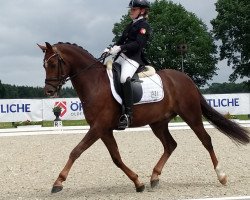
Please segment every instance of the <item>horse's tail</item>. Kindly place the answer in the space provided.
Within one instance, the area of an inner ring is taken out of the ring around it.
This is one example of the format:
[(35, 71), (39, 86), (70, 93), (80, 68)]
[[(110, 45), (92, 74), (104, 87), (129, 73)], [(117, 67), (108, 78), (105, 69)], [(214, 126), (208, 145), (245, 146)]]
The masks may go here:
[(203, 116), (219, 130), (237, 143), (240, 144), (246, 144), (250, 142), (249, 132), (238, 124), (226, 118), (225, 117), (210, 106), (200, 92), (200, 102)]

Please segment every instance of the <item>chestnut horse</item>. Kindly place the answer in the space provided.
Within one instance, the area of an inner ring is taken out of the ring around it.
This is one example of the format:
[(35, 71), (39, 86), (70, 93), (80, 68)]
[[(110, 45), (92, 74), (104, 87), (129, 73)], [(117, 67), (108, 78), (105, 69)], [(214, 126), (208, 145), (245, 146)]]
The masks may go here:
[[(58, 192), (64, 189), (62, 183), (66, 180), (72, 165), (79, 156), (94, 143), (99, 139), (103, 141), (107, 148), (115, 165), (121, 169), (133, 182), (137, 192), (142, 192), (145, 188), (144, 184), (140, 181), (138, 175), (125, 165), (121, 158), (117, 144), (112, 131), (116, 129), (121, 111), (121, 106), (114, 98), (111, 92), (109, 79), (105, 67), (102, 63), (81, 47), (74, 44), (66, 43), (59, 43), (52, 45), (46, 42), (46, 46), (38, 45), (44, 51), (44, 67), (46, 72), (45, 87), (45, 93), (49, 96), (55, 96), (66, 81), (71, 80), (72, 84), (76, 91), (83, 105), (85, 118), (90, 127), (87, 133), (77, 146), (73, 149), (65, 166), (54, 183), (52, 189), (52, 193)], [(158, 102), (136, 105), (133, 106), (133, 119), (131, 127), (136, 127), (149, 125), (155, 135), (161, 142), (164, 148), (164, 152), (153, 169), (150, 181), (152, 189), (158, 185), (159, 177), (166, 162), (177, 146), (176, 142), (171, 135), (168, 129), (168, 124), (172, 118), (178, 115), (188, 124), (197, 136), (209, 153), (217, 176), (221, 184), (226, 184), (227, 180), (227, 176), (220, 167), (212, 145), (211, 138), (204, 128), (202, 120), (202, 115), (223, 133), (237, 143), (241, 144), (245, 144), (249, 143), (249, 132), (235, 123), (227, 119), (210, 107), (193, 82), (188, 76), (181, 72), (168, 69), (157, 71), (162, 80), (164, 92), (164, 98)]]

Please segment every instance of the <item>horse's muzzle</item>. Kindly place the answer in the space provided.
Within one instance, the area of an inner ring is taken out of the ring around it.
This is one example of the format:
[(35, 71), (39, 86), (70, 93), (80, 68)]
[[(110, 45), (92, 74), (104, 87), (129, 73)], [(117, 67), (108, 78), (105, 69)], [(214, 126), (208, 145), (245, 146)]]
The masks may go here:
[(48, 95), (46, 96), (54, 98), (58, 97), (58, 94), (57, 89), (51, 86), (46, 84), (44, 90), (45, 95)]

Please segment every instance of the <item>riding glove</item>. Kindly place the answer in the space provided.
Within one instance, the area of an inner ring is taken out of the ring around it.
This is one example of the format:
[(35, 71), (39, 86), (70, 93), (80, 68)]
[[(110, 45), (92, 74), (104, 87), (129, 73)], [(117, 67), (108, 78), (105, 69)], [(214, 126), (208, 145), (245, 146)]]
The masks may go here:
[(103, 52), (103, 53), (107, 53), (111, 50), (109, 48), (105, 48)]

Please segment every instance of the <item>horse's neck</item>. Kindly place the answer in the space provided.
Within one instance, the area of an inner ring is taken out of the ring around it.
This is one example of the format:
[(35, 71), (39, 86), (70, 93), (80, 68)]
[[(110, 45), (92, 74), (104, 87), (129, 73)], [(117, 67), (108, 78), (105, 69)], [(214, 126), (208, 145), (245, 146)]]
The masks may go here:
[[(72, 84), (74, 87), (81, 101), (85, 103), (91, 103), (94, 98), (92, 97), (96, 97), (99, 93), (97, 92), (102, 89), (105, 82), (105, 75), (106, 71), (102, 64), (100, 63), (96, 63), (96, 64), (88, 68), (82, 69), (78, 69), (76, 73), (78, 73), (76, 77), (71, 80)], [(87, 63), (85, 63), (86, 67), (87, 67), (91, 65), (96, 61), (91, 61)]]

